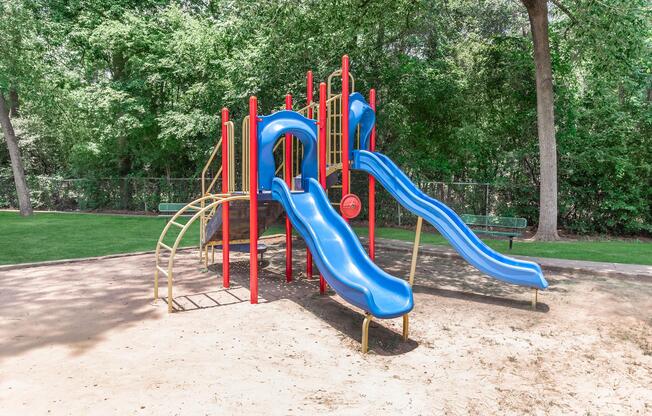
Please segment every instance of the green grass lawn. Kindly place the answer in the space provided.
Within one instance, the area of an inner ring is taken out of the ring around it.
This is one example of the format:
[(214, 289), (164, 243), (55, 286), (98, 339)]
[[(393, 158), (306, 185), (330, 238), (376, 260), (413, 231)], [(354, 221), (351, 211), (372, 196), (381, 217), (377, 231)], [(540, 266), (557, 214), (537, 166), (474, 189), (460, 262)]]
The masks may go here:
[[(88, 214), (74, 213), (36, 213), (33, 217), (23, 218), (13, 212), (0, 212), (0, 264), (10, 264), (62, 259), (89, 257), (130, 252), (153, 250), (165, 223), (165, 219), (156, 217)], [(652, 265), (652, 243), (633, 241), (604, 240), (598, 241), (568, 241), (549, 243), (516, 241), (512, 251), (508, 251), (508, 242), (504, 240), (485, 240), (489, 245), (500, 252), (531, 256)], [(379, 238), (413, 241), (415, 232), (401, 229), (381, 228), (376, 231)], [(196, 223), (189, 230), (182, 242), (182, 246), (197, 245), (199, 238), (199, 227)], [(437, 245), (447, 245), (446, 239), (437, 234), (425, 231), (422, 236), (422, 243)], [(367, 236), (367, 227), (353, 227), (360, 236)], [(284, 232), (281, 227), (273, 227), (265, 233), (271, 234)], [(171, 244), (174, 238), (167, 238), (166, 243)]]
[[(9, 264), (73, 258), (79, 258), (138, 251), (153, 250), (165, 223), (163, 218), (139, 216), (103, 215), (70, 213), (36, 213), (33, 217), (23, 218), (13, 212), (0, 212), (0, 264)], [(187, 245), (197, 244), (199, 237), (199, 227), (193, 225), (182, 242)]]
[[(509, 250), (509, 243), (507, 239), (491, 239), (481, 238), (485, 243), (501, 253), (528, 256), (606, 262), (652, 265), (652, 243), (635, 240), (624, 241), (620, 240), (606, 240), (544, 242), (514, 241), (513, 250)], [(376, 237), (406, 241), (414, 241), (415, 232), (410, 230), (387, 228), (381, 228), (376, 231)], [(423, 231), (420, 242), (427, 244), (449, 246), (447, 240), (437, 233)], [(368, 236), (368, 229), (362, 227), (355, 227), (358, 235)]]

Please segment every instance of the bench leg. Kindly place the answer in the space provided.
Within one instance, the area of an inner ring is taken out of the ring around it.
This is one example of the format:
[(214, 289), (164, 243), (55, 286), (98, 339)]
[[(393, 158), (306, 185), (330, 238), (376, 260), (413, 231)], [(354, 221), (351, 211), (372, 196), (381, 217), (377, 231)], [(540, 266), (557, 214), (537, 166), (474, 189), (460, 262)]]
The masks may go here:
[(509, 237), (509, 250), (511, 250), (513, 245), (513, 237)]

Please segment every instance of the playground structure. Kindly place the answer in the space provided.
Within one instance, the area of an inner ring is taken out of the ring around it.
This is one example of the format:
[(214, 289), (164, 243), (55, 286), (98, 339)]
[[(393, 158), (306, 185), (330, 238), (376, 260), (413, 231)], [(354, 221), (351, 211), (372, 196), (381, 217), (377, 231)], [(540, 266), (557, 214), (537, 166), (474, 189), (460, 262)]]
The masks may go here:
[[(433, 225), (469, 263), (487, 275), (509, 283), (531, 287), (533, 291), (532, 307), (536, 309), (537, 291), (548, 286), (538, 264), (506, 257), (486, 246), (449, 207), (420, 191), (391, 159), (375, 151), (376, 142), (375, 119), (376, 92), (370, 89), (368, 102), (355, 88), (354, 80), (349, 70), (349, 57), (343, 56), (341, 69), (334, 72), (319, 87), (319, 102), (314, 101), (312, 71), (307, 74), (306, 106), (294, 112), (291, 94), (286, 96), (284, 109), (263, 116), (259, 115), (257, 97), (249, 97), (249, 113), (242, 122), (240, 173), (240, 190), (236, 187), (235, 124), (229, 118), (228, 108), (221, 111), (221, 136), (202, 172), (202, 195), (177, 212), (166, 225), (157, 244), (154, 296), (157, 300), (160, 274), (167, 278), (167, 303), (169, 312), (173, 311), (173, 279), (174, 258), (186, 230), (199, 219), (200, 227), (200, 260), (208, 266), (209, 252), (220, 246), (222, 253), (222, 284), (229, 288), (229, 253), (238, 245), (248, 244), (250, 303), (258, 303), (259, 235), (285, 211), (286, 282), (292, 281), (292, 229), (296, 229), (307, 244), (307, 278), (313, 278), (313, 261), (319, 270), (320, 293), (325, 293), (327, 284), (347, 302), (363, 310), (365, 315), (362, 327), (362, 351), (367, 353), (369, 325), (373, 317), (384, 319), (403, 317), (403, 339), (408, 339), (408, 315), (413, 307), (412, 287), (418, 259), (418, 249), (423, 218)], [(375, 264), (375, 184), (377, 180), (402, 206), (418, 216), (417, 229), (408, 281), (387, 274)], [(369, 198), (368, 202), (369, 248), (366, 252), (347, 221), (360, 213), (361, 201), (351, 192), (350, 169), (368, 173)], [(179, 230), (173, 245), (165, 244), (165, 237), (171, 229)], [(180, 216), (190, 216), (186, 223), (179, 222)]]

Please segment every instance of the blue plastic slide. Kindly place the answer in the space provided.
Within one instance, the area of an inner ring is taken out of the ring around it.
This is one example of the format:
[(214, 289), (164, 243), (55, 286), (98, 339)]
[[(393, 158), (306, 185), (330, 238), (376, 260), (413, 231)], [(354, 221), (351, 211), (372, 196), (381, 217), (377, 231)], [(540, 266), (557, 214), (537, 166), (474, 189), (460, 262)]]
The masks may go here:
[(505, 256), (495, 251), (482, 242), (453, 210), (438, 200), (427, 195), (417, 188), (403, 172), (386, 156), (377, 152), (370, 152), (366, 150), (354, 151), (353, 162), (353, 168), (364, 171), (374, 176), (393, 197), (404, 207), (414, 214), (423, 218), (435, 227), (451, 244), (458, 253), (472, 265), (481, 271), (493, 277), (506, 282), (541, 289), (545, 289), (548, 285), (538, 264), (531, 262), (519, 260)]
[(304, 183), (304, 190), (300, 192), (291, 192), (283, 180), (275, 177), (272, 182), (272, 196), (282, 204), (293, 225), (306, 242), (321, 273), (329, 285), (343, 298), (348, 302), (379, 318), (393, 318), (401, 316), (411, 311), (413, 307), (413, 297), (412, 290), (408, 283), (382, 271), (367, 255), (353, 230), (333, 208), (320, 184), (313, 178), (307, 178)]

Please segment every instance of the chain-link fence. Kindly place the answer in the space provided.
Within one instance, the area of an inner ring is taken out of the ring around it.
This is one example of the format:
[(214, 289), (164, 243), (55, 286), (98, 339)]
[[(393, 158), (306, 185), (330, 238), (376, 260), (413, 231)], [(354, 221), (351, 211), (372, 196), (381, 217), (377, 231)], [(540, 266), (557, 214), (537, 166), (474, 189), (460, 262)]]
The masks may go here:
[[(498, 207), (496, 203), (497, 193), (497, 187), (488, 183), (455, 183), (415, 181), (416, 186), (427, 194), (441, 201), (458, 213), (482, 215), (493, 215)], [(382, 186), (376, 184), (376, 220), (379, 225), (404, 227), (415, 225), (417, 220), (416, 216), (401, 206)], [(363, 221), (367, 219), (368, 179), (363, 175), (353, 175), (352, 187), (363, 202), (363, 209), (360, 217)]]
[[(50, 177), (29, 177), (28, 183), (34, 209), (70, 211), (93, 211), (156, 212), (159, 202), (188, 202), (198, 197), (201, 192), (200, 180), (196, 178), (132, 178), (66, 179)], [(533, 187), (500, 186), (487, 183), (453, 183), (416, 181), (417, 186), (427, 194), (442, 201), (456, 212), (462, 214), (524, 216), (531, 222), (537, 212), (537, 192)], [(378, 225), (408, 227), (416, 224), (416, 217), (400, 206), (396, 200), (379, 185), (376, 185), (376, 216)], [(17, 204), (13, 177), (0, 177), (0, 208), (15, 208)], [(363, 202), (363, 211), (356, 221), (363, 222), (367, 220), (368, 180), (366, 175), (354, 174), (352, 180), (352, 188)], [(337, 190), (331, 190), (328, 195), (334, 202), (339, 200), (341, 196)]]
[[(200, 180), (196, 178), (100, 178), (66, 179), (50, 177), (28, 177), (28, 184), (34, 209), (69, 211), (112, 211), (151, 212), (156, 211), (159, 203), (164, 202), (188, 202), (197, 197), (201, 192)], [(0, 208), (12, 208), (17, 206), (16, 194), (13, 178), (0, 178)]]

